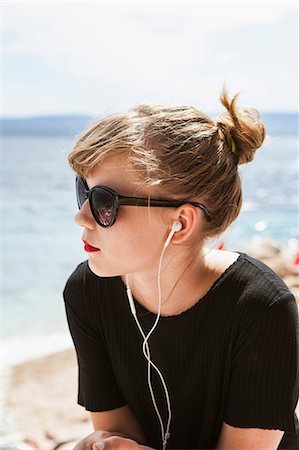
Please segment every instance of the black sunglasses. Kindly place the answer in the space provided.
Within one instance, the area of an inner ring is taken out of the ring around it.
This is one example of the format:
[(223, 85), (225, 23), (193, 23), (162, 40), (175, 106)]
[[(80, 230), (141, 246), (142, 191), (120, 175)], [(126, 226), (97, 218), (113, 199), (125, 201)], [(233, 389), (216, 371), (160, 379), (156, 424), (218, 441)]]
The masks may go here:
[(100, 185), (95, 186), (91, 189), (89, 189), (87, 183), (83, 178), (76, 176), (76, 196), (79, 210), (87, 199), (89, 200), (91, 211), (96, 222), (102, 227), (110, 227), (115, 223), (119, 210), (119, 206), (123, 205), (140, 206), (167, 207), (178, 207), (186, 203), (191, 204), (202, 209), (205, 214), (207, 221), (212, 220), (205, 206), (200, 203), (187, 200), (175, 200), (151, 199), (136, 197), (129, 197), (120, 195), (108, 187)]

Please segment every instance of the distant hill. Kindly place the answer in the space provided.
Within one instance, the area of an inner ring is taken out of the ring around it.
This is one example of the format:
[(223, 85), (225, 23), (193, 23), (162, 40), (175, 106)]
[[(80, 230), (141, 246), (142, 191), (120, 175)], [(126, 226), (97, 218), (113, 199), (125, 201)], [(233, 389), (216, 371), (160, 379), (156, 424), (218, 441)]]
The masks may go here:
[[(97, 118), (86, 116), (41, 116), (43, 117), (21, 118), (3, 118), (1, 121), (1, 135), (6, 136), (34, 135), (41, 136), (65, 136), (74, 137), (83, 130)], [(261, 117), (267, 129), (267, 133), (271, 135), (298, 135), (298, 113), (261, 113)]]
[(43, 117), (21, 118), (3, 118), (1, 121), (1, 134), (5, 136), (33, 135), (40, 136), (68, 136), (73, 137), (79, 133), (90, 124), (94, 120), (90, 117), (86, 116), (41, 116)]

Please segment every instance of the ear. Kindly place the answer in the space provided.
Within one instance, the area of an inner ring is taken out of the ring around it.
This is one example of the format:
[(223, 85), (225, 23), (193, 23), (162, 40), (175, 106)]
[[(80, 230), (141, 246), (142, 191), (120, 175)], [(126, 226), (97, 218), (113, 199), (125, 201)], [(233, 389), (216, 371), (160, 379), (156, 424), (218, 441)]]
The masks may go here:
[(175, 233), (173, 237), (171, 242), (179, 244), (192, 239), (196, 234), (197, 236), (202, 226), (203, 216), (202, 218), (202, 213), (198, 207), (189, 204), (185, 204), (180, 207), (176, 210), (176, 217), (173, 219), (182, 222), (182, 227), (180, 231)]

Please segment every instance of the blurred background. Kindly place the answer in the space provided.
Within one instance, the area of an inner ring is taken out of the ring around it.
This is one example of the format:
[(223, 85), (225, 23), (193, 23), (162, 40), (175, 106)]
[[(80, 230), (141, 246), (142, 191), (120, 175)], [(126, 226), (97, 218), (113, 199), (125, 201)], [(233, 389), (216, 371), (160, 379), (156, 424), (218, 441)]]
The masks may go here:
[[(67, 156), (79, 133), (94, 120), (108, 114), (125, 111), (136, 103), (153, 102), (191, 105), (213, 117), (224, 111), (218, 97), (225, 82), (231, 97), (239, 91), (238, 105), (258, 108), (267, 129), (267, 138), (252, 163), (239, 167), (243, 183), (244, 203), (240, 216), (230, 229), (214, 245), (236, 251), (243, 250), (267, 260), (288, 283), (294, 293), (298, 287), (297, 267), (298, 229), (298, 2), (187, 2), (66, 2), (1, 2), (2, 29), (1, 176), (2, 207), (2, 319), (3, 365), (7, 368), (71, 346), (65, 318), (62, 293), (67, 278), (79, 263), (87, 259), (81, 240), (82, 230), (72, 221), (77, 210), (74, 187), (74, 175), (68, 165)], [(11, 401), (16, 409), (21, 403), (17, 400), (19, 382)]]

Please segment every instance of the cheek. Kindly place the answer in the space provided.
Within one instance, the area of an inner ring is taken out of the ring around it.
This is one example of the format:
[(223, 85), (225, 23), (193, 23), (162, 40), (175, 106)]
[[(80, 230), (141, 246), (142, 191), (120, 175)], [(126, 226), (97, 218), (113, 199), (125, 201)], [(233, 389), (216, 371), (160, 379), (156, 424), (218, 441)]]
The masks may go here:
[(119, 227), (119, 230), (115, 229), (115, 233), (110, 233), (103, 237), (102, 234), (103, 245), (101, 254), (91, 253), (89, 259), (89, 267), (96, 275), (104, 277), (111, 276), (117, 276), (140, 270), (146, 270), (152, 267), (156, 267), (161, 250), (157, 248), (157, 243), (154, 239), (150, 240), (147, 234), (140, 232), (136, 232), (132, 229), (124, 229), (124, 227)]
[(114, 229), (120, 237), (121, 235), (121, 242), (118, 238), (118, 241), (123, 249), (127, 251), (130, 255), (144, 259), (150, 259), (162, 251), (166, 229), (165, 224), (161, 223), (161, 220), (151, 211), (149, 216), (148, 208), (136, 207), (127, 212), (118, 223), (114, 223), (118, 227)]
[(147, 269), (157, 266), (163, 247), (165, 239), (165, 226), (153, 218), (149, 219), (146, 211), (142, 214), (132, 214), (125, 220), (116, 221), (114, 225), (110, 228), (98, 230), (99, 234), (99, 241), (102, 245), (102, 254), (91, 254), (89, 261), (89, 266), (94, 273), (99, 276), (116, 276), (133, 271), (143, 269)]
[(160, 216), (158, 215), (157, 208), (136, 207), (131, 215), (130, 219), (125, 223), (129, 223), (131, 226), (129, 230), (128, 230), (131, 234), (130, 238), (132, 242), (142, 242), (144, 246), (150, 249), (156, 248), (160, 248), (167, 228), (162, 221)]
[(133, 260), (142, 258), (143, 259), (150, 258), (154, 255), (156, 250), (159, 246), (159, 239), (153, 229), (149, 230), (144, 223), (136, 226), (136, 221), (133, 228), (133, 221), (132, 226), (128, 228), (123, 229), (120, 235), (122, 239), (118, 239), (119, 249), (124, 257), (129, 257)]

